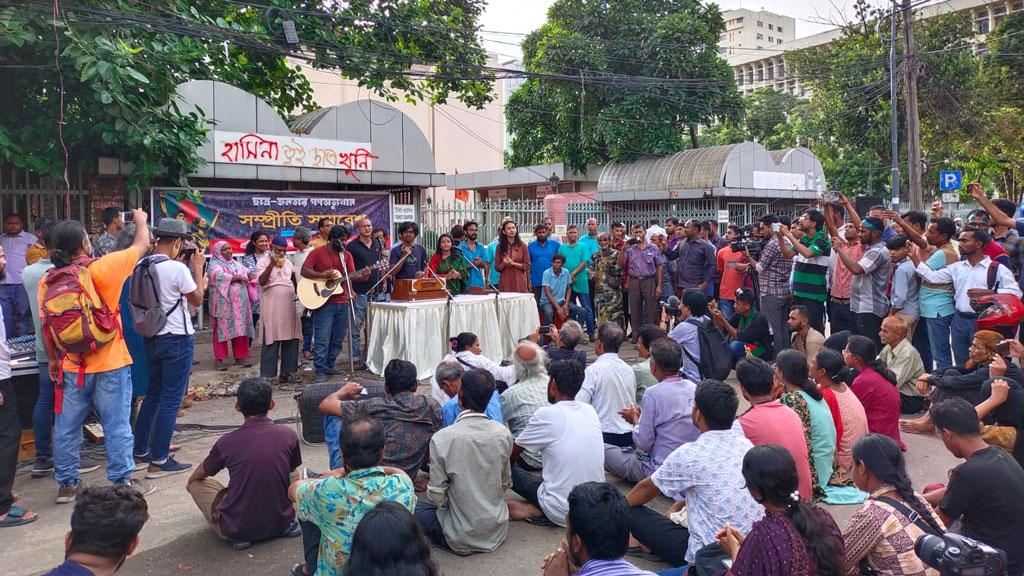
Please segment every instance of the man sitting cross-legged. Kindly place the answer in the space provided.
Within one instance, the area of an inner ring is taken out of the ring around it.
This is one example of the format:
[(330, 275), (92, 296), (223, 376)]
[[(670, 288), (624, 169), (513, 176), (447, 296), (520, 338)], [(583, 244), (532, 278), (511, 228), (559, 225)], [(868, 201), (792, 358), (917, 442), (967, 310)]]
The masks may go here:
[(512, 452), (512, 460), (516, 461), (521, 451), (528, 450), (541, 453), (544, 465), (541, 479), (516, 465), (512, 466), (513, 490), (527, 501), (511, 500), (507, 502), (511, 520), (538, 519), (542, 524), (544, 517), (555, 524), (564, 525), (568, 508), (568, 496), (573, 487), (583, 482), (604, 480), (604, 455), (600, 421), (592, 405), (575, 400), (584, 379), (584, 369), (574, 359), (555, 362), (549, 369), (551, 379), (548, 389), (548, 400), (552, 405), (537, 410), (525, 428), (516, 439)]
[[(462, 378), (465, 372), (463, 366), (455, 360), (443, 360), (435, 370), (434, 376), (441, 390), (450, 398), (442, 407), (443, 426), (447, 427), (453, 424), (462, 410), (459, 404), (458, 396), (462, 383)], [(501, 399), (496, 390), (488, 402), (484, 414), (488, 418), (497, 422), (503, 422)]]
[(598, 340), (595, 346), (596, 361), (585, 369), (585, 378), (576, 400), (592, 405), (597, 413), (600, 420), (605, 444), (626, 447), (631, 447), (633, 443), (632, 426), (620, 416), (621, 410), (634, 405), (636, 394), (636, 381), (631, 367), (623, 361), (619, 355), (619, 350), (625, 338), (624, 330), (616, 323), (605, 323), (598, 331)]
[(386, 437), (383, 425), (377, 419), (357, 418), (343, 421), (340, 433), (341, 454), (345, 463), (344, 468), (333, 470), (316, 479), (301, 479), (293, 482), (288, 491), (289, 498), (295, 503), (302, 530), (305, 565), (296, 565), (291, 573), (321, 576), (340, 576), (351, 550), (353, 534), (362, 517), (378, 503), (385, 500), (397, 501), (412, 512), (415, 508), (416, 498), (412, 482), (403, 470), (382, 465)]
[(605, 444), (605, 469), (612, 474), (634, 483), (650, 475), (678, 447), (697, 438), (700, 433), (691, 419), (696, 384), (679, 376), (683, 353), (679, 344), (665, 336), (650, 344), (650, 368), (659, 383), (646, 392), (641, 406), (629, 406), (620, 412), (621, 417), (633, 426), (632, 439), (636, 448)]
[[(513, 363), (515, 367), (517, 381), (501, 394), (502, 410), (505, 421), (514, 439), (523, 431), (536, 411), (549, 405), (548, 394), (550, 379), (547, 368), (547, 355), (540, 347), (531, 342), (523, 342), (518, 345), (513, 355)], [(536, 472), (542, 468), (542, 459), (539, 453), (523, 450), (515, 463), (527, 471)]]
[[(626, 497), (631, 507), (631, 532), (638, 542), (674, 566), (692, 564), (699, 549), (709, 545), (716, 546), (716, 534), (727, 523), (743, 534), (749, 532), (753, 523), (762, 517), (763, 509), (745, 489), (742, 466), (744, 456), (754, 445), (732, 426), (738, 405), (737, 395), (731, 386), (720, 381), (706, 380), (697, 387), (692, 416), (693, 421), (702, 432), (698, 439), (675, 450), (654, 473), (637, 484)], [(644, 505), (660, 493), (671, 498), (683, 496), (668, 512), (673, 513), (685, 507), (688, 519), (688, 529)]]
[(415, 514), (417, 520), (434, 544), (460, 555), (493, 551), (504, 542), (508, 532), (508, 511), (503, 494), (512, 485), (510, 459), (513, 441), (510, 432), (500, 423), (486, 418), (483, 413), (495, 390), (495, 382), (490, 372), (471, 368), (463, 376), (457, 400), (462, 411), (453, 424), (436, 433), (430, 441), (430, 480), (427, 491), (428, 503), (417, 503)]
[[(233, 541), (238, 549), (247, 548), (250, 542), (265, 540), (281, 536), (299, 536), (299, 528), (295, 520), (294, 509), (287, 495), (290, 480), (297, 478), (296, 469), (302, 463), (298, 436), (293, 429), (273, 422), (267, 415), (275, 407), (270, 384), (262, 378), (250, 378), (239, 384), (235, 409), (246, 419), (241, 427), (219, 438), (202, 464), (195, 469), (187, 482), (186, 487), (215, 534), (221, 538)], [(229, 469), (230, 481), (227, 487), (212, 477), (225, 468)]]

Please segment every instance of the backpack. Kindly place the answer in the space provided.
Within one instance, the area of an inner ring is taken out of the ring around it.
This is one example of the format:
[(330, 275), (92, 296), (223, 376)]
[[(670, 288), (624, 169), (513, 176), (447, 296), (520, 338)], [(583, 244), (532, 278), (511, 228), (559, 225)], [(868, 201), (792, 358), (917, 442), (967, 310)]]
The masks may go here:
[(129, 310), (135, 331), (143, 337), (156, 337), (167, 323), (168, 318), (181, 304), (181, 297), (170, 309), (165, 312), (161, 302), (159, 278), (154, 265), (171, 259), (164, 255), (158, 255), (144, 258), (138, 262), (132, 273), (129, 294)]
[(701, 322), (692, 317), (684, 321), (696, 326), (700, 353), (700, 362), (696, 361), (689, 353), (684, 346), (683, 350), (689, 359), (697, 365), (702, 379), (713, 378), (711, 379), (725, 380), (730, 374), (733, 364), (733, 358), (724, 334), (710, 321)]
[[(40, 304), (44, 337), (50, 346), (59, 353), (61, 359), (68, 354), (79, 354), (96, 351), (112, 341), (121, 331), (117, 320), (118, 312), (109, 308), (97, 291), (87, 267), (94, 259), (83, 258), (75, 261), (70, 265), (49, 270), (45, 278), (45, 288)], [(83, 386), (85, 363), (79, 359), (79, 386)]]

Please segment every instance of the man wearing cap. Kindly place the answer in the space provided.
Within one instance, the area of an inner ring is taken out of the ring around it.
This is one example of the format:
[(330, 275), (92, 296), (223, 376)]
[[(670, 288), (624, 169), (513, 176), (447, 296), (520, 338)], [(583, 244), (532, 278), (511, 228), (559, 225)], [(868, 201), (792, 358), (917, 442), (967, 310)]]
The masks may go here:
[[(313, 312), (314, 336), (314, 364), (317, 380), (321, 382), (326, 381), (328, 376), (341, 373), (334, 369), (334, 365), (341, 350), (348, 327), (350, 299), (347, 291), (330, 296), (325, 304)], [(301, 275), (305, 278), (321, 280), (337, 280), (355, 271), (353, 257), (344, 247), (345, 227), (336, 224), (328, 233), (329, 243), (313, 250), (306, 259), (301, 270)], [(353, 273), (350, 277), (354, 283), (359, 277)]]
[(867, 247), (860, 260), (855, 260), (840, 243), (835, 245), (839, 258), (853, 275), (850, 308), (853, 318), (852, 333), (870, 338), (875, 344), (877, 350), (881, 350), (882, 344), (879, 335), (883, 318), (887, 317), (889, 310), (889, 302), (887, 294), (890, 260), (888, 249), (882, 239), (885, 229), (883, 219), (873, 216), (869, 216), (861, 221), (860, 234), (861, 244)]
[(192, 232), (188, 223), (172, 218), (162, 218), (153, 232), (158, 240), (153, 253), (142, 261), (149, 261), (159, 293), (160, 304), (167, 317), (165, 325), (156, 336), (145, 338), (146, 359), (149, 366), (149, 381), (147, 391), (138, 413), (135, 431), (135, 457), (137, 462), (149, 462), (146, 479), (154, 479), (183, 472), (191, 468), (191, 464), (179, 463), (170, 455), (169, 448), (179, 408), (186, 392), (194, 354), (194, 330), (188, 307), (201, 305), (206, 285), (204, 274), (205, 255), (191, 242)]

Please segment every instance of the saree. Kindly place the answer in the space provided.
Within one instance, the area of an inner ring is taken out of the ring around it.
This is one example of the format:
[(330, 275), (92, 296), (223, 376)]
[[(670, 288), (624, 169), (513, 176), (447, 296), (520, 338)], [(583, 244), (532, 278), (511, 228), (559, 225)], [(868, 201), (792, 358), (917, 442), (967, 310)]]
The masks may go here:
[(621, 283), (622, 269), (618, 263), (618, 251), (609, 248), (595, 253), (591, 258), (591, 267), (593, 271), (594, 291), (594, 302), (596, 317), (596, 325), (601, 326), (610, 322), (614, 322), (625, 328)]
[(451, 278), (445, 280), (446, 287), (453, 296), (457, 296), (465, 291), (468, 275), (466, 265), (464, 259), (453, 251), (452, 255), (446, 258), (442, 258), (437, 253), (431, 261), (431, 269), (441, 277), (453, 271), (459, 272), (461, 278), (457, 279)]
[(217, 319), (215, 337), (218, 342), (226, 342), (237, 337), (254, 337), (255, 333), (248, 294), (248, 282), (233, 281), (233, 276), (239, 274), (249, 274), (247, 268), (240, 263), (223, 257), (222, 250), (227, 243), (223, 241), (217, 241), (211, 251), (212, 259), (209, 271), (210, 286), (209, 307), (211, 316)]

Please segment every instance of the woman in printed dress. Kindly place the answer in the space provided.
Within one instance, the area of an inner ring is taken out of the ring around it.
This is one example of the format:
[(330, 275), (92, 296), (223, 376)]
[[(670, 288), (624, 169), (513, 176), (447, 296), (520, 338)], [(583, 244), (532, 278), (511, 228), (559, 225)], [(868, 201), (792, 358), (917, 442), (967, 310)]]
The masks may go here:
[(610, 237), (608, 233), (601, 233), (597, 239), (599, 250), (591, 256), (591, 267), (594, 272), (594, 303), (596, 310), (596, 326), (599, 327), (609, 322), (615, 322), (625, 329), (623, 306), (623, 297), (621, 289), (622, 268), (618, 262), (618, 251), (611, 248)]
[(248, 284), (255, 276), (242, 264), (234, 260), (231, 246), (225, 241), (218, 241), (213, 244), (211, 253), (212, 259), (209, 271), (210, 285), (209, 308), (212, 319), (214, 357), (216, 370), (227, 370), (224, 361), (228, 355), (228, 347), (230, 343), (236, 363), (249, 365), (250, 341), (254, 334), (254, 322), (248, 294)]

